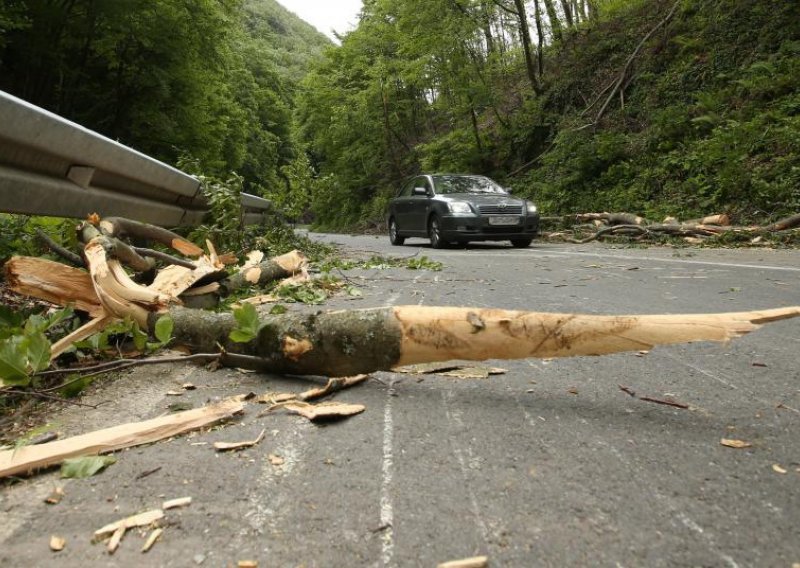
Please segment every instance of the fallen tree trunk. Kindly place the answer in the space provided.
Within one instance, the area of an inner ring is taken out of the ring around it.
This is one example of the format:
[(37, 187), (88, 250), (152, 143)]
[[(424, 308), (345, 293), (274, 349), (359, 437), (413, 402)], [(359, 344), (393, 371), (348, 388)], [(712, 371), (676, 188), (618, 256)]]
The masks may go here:
[[(233, 315), (174, 307), (167, 311), (173, 320), (175, 340), (186, 344), (194, 351), (212, 351), (221, 346), (227, 352), (248, 355), (258, 369), (272, 372), (337, 376), (347, 376), (413, 364), (457, 359), (470, 360), (562, 357), (606, 354), (624, 351), (648, 350), (656, 345), (698, 341), (725, 341), (757, 329), (764, 323), (800, 316), (800, 306), (772, 310), (722, 314), (609, 316), (542, 313), (472, 308), (401, 306), (397, 307), (327, 312), (319, 314), (265, 316), (259, 335), (248, 343), (234, 343), (228, 336), (237, 325)], [(150, 315), (151, 329), (160, 315)]]
[[(473, 360), (596, 355), (651, 348), (655, 345), (697, 341), (724, 341), (759, 328), (761, 324), (800, 315), (800, 306), (763, 311), (702, 315), (651, 315), (609, 316), (540, 313), (489, 309), (409, 306), (323, 313), (270, 315), (261, 321), (254, 339), (240, 344), (229, 338), (238, 325), (233, 314), (182, 308), (175, 296), (185, 290), (185, 277), (176, 289), (169, 280), (170, 293), (160, 286), (144, 287), (133, 282), (118, 260), (110, 257), (105, 236), (88, 229), (84, 232), (91, 237), (84, 249), (92, 287), (104, 311), (95, 318), (123, 319), (128, 317), (153, 334), (157, 320), (164, 315), (172, 317), (174, 342), (186, 344), (194, 351), (244, 355), (251, 366), (272, 372), (336, 376), (348, 376), (412, 364), (460, 359)], [(238, 282), (258, 285), (266, 273), (271, 276), (290, 270), (304, 270), (305, 258), (295, 253), (264, 263), (253, 257), (238, 273)], [(632, 224), (608, 228), (641, 232), (649, 229)], [(209, 265), (216, 266), (216, 254), (209, 242)], [(672, 231), (681, 226), (662, 225)], [(190, 269), (171, 267), (178, 272)]]

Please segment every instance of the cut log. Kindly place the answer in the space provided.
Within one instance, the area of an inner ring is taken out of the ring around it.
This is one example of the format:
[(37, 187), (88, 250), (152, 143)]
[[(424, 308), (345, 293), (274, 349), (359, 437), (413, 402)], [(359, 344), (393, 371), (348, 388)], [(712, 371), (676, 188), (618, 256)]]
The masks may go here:
[(780, 231), (791, 229), (795, 228), (800, 227), (800, 213), (787, 217), (764, 227), (764, 230), (769, 232)]
[(300, 251), (295, 250), (285, 254), (256, 264), (246, 263), (241, 270), (220, 283), (220, 295), (226, 296), (240, 289), (251, 286), (260, 287), (268, 283), (295, 275), (299, 273), (303, 274), (307, 271), (308, 260)]
[(244, 403), (240, 400), (226, 400), (221, 403), (140, 422), (121, 425), (41, 445), (28, 446), (0, 452), (0, 478), (15, 475), (26, 474), (40, 468), (56, 465), (69, 458), (111, 452), (121, 449), (154, 442), (200, 428), (230, 417), (244, 409)]
[[(265, 325), (257, 337), (248, 343), (235, 343), (227, 337), (236, 325), (233, 315), (175, 307), (168, 311), (174, 322), (175, 342), (188, 344), (193, 351), (213, 351), (221, 346), (227, 352), (248, 355), (257, 368), (274, 372), (311, 375), (348, 376), (412, 364), (460, 359), (469, 360), (564, 357), (586, 355), (601, 355), (615, 352), (649, 350), (655, 345), (699, 341), (725, 341), (752, 331), (764, 323), (800, 316), (800, 306), (772, 310), (722, 314), (609, 316), (541, 313), (474, 308), (399, 306), (401, 307), (329, 312), (318, 314), (286, 314), (263, 317)], [(153, 313), (150, 318), (151, 329), (159, 315)]]

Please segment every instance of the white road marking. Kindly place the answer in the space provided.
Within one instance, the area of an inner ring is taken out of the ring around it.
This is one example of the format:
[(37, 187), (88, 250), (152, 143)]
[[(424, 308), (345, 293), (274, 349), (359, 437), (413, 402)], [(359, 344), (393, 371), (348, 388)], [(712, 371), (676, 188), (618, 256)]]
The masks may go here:
[(393, 519), (394, 521), (392, 497), (390, 492), (393, 478), (393, 429), (392, 406), (393, 396), (387, 391), (384, 413), (383, 442), (382, 476), (380, 496), (380, 527), (384, 527), (382, 534), (381, 565), (387, 567), (393, 565), (394, 539)]
[[(679, 264), (713, 266), (725, 268), (738, 268), (760, 270), (768, 270), (792, 272), (800, 272), (800, 268), (796, 267), (738, 263), (730, 263), (715, 261), (707, 261), (676, 258), (664, 258), (640, 256), (631, 256), (612, 254), (554, 250), (524, 250), (508, 251), (508, 254), (520, 256), (531, 256), (543, 258), (551, 258), (555, 256), (577, 256), (597, 258), (604, 258), (622, 260), (659, 262)], [(497, 257), (499, 252), (467, 251), (463, 256), (484, 256)]]

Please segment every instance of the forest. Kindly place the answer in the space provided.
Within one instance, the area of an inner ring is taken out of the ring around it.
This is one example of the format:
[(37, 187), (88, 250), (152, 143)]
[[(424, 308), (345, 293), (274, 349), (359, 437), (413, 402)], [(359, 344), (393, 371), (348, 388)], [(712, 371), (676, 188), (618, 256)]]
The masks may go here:
[(0, 88), (191, 172), (227, 179), (234, 173), (248, 191), (270, 197), (287, 216), (327, 229), (381, 227), (386, 203), (404, 177), (423, 171), (483, 173), (538, 203), (545, 216), (620, 209), (655, 218), (672, 215), (684, 218), (724, 212), (742, 223), (768, 221), (800, 209), (800, 4), (762, 0), (365, 0), (358, 27), (335, 44), (271, 0), (126, 1), (94, 0), (3, 0), (0, 12)]

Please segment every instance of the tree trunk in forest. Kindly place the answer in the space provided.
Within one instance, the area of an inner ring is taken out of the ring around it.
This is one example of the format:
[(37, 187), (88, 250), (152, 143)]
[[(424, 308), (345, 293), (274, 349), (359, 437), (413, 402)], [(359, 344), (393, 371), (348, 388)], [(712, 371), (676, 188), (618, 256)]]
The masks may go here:
[(552, 0), (543, 0), (548, 18), (550, 22), (551, 30), (554, 39), (558, 41), (562, 40), (563, 35), (562, 32), (562, 26), (556, 11)]
[(542, 22), (540, 0), (534, 0), (535, 14), (535, 21), (537, 32), (537, 50), (538, 70), (538, 74), (541, 79), (544, 71), (543, 56), (544, 32)]
[(568, 29), (574, 26), (571, 6), (569, 0), (561, 0), (561, 4), (567, 24)]
[(527, 16), (524, 0), (514, 0), (519, 23), (519, 27), (526, 67), (526, 71), (533, 90), (537, 95), (541, 93), (541, 86), (538, 78), (532, 53), (532, 49), (529, 26)]

